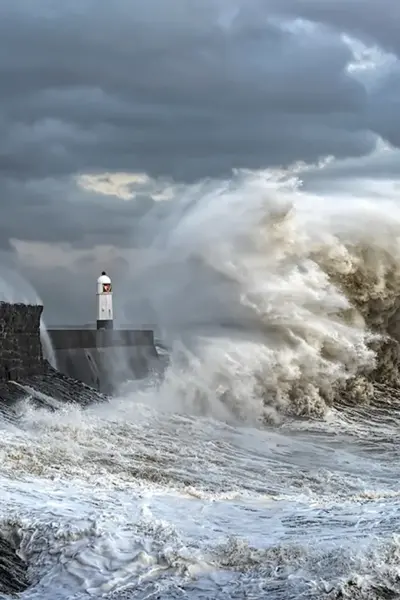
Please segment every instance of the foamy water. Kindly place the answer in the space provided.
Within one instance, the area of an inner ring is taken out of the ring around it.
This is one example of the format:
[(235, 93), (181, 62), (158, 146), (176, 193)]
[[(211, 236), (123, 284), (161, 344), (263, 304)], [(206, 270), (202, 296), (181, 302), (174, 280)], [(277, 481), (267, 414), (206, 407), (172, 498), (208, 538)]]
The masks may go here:
[(396, 533), (400, 512), (397, 457), (400, 401), (397, 389), (382, 385), (381, 367), (387, 376), (396, 370), (395, 357), (379, 337), (393, 332), (398, 298), (400, 243), (400, 212), (396, 206), (367, 200), (335, 202), (301, 193), (296, 180), (282, 175), (238, 173), (231, 182), (206, 182), (187, 188), (177, 187), (175, 204), (163, 219), (146, 217), (142, 227), (150, 241), (148, 257), (132, 275), (132, 290), (125, 290), (127, 304), (135, 305), (134, 290), (141, 290), (151, 304), (171, 354), (163, 377), (139, 383), (125, 381), (118, 396), (108, 403), (83, 409), (67, 406), (52, 412), (21, 403), (16, 423), (0, 422), (1, 529), (14, 539), (28, 564), (32, 585), (20, 598), (62, 599), (105, 598), (115, 599), (334, 598), (379, 598), (400, 595), (400, 543)]
[(21, 549), (36, 583), (22, 598), (84, 598), (86, 593), (113, 598), (246, 597), (309, 597), (347, 586), (351, 598), (354, 585), (358, 588), (395, 583), (398, 574), (396, 526), (400, 509), (395, 447), (379, 449), (380, 436), (388, 437), (393, 433), (385, 423), (375, 432), (376, 452), (370, 448), (375, 439), (353, 431), (344, 413), (332, 411), (327, 422), (298, 426), (295, 421), (280, 428), (260, 429), (232, 426), (210, 419), (162, 413), (126, 399), (83, 412), (71, 409), (57, 414), (25, 408), (19, 427), (3, 427), (1, 439), (2, 500), (1, 509), (4, 525), (21, 538)]

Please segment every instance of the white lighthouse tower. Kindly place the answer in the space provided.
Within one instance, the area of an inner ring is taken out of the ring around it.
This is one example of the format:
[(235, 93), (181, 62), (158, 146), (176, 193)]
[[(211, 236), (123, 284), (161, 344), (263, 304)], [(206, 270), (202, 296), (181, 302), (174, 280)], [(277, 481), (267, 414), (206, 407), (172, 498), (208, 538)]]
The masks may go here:
[(97, 281), (97, 329), (113, 329), (113, 301), (112, 284), (111, 280), (104, 270)]

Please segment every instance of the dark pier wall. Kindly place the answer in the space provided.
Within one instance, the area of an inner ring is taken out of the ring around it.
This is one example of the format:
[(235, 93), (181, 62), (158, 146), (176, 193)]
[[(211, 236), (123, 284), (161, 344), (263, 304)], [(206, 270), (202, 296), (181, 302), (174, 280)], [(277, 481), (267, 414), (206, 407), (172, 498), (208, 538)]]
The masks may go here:
[(40, 323), (43, 307), (38, 305), (0, 303), (0, 383), (4, 388), (0, 392), (0, 401), (15, 397), (15, 386), (10, 388), (7, 382), (15, 382), (26, 385), (35, 380), (35, 390), (38, 385), (47, 395), (71, 400), (73, 395), (77, 396), (76, 401), (80, 402), (83, 393), (86, 402), (89, 390), (84, 390), (82, 384), (89, 386), (98, 392), (109, 395), (115, 392), (120, 384), (129, 379), (140, 379), (148, 375), (150, 370), (157, 370), (159, 361), (154, 341), (153, 331), (149, 329), (137, 330), (113, 330), (53, 329), (48, 331), (57, 362), (57, 372), (44, 359), (40, 335)]
[(85, 404), (113, 393), (126, 379), (139, 379), (145, 377), (152, 368), (157, 369), (158, 357), (154, 342), (153, 332), (149, 330), (71, 330), (54, 329), (48, 331), (57, 361), (57, 370), (53, 369), (43, 355), (40, 333), (40, 323), (43, 307), (34, 305), (0, 303), (0, 405), (10, 404), (27, 389), (34, 395), (37, 391), (40, 397), (44, 394), (59, 401), (71, 401)]
[(157, 369), (158, 355), (155, 347), (153, 331), (149, 330), (60, 330), (48, 330), (57, 362), (57, 368), (65, 374), (79, 380), (105, 394), (111, 394), (117, 390), (119, 385), (128, 379), (140, 379), (148, 375), (150, 370)]

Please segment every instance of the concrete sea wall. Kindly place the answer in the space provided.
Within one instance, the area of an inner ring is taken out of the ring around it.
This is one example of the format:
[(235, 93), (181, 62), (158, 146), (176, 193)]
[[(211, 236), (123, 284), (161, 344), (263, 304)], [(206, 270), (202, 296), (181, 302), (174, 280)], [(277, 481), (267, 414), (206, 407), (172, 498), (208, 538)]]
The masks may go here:
[(149, 330), (59, 330), (48, 330), (57, 362), (57, 368), (65, 374), (81, 381), (103, 393), (112, 394), (121, 382), (131, 379), (140, 379), (148, 375), (149, 371), (157, 368), (158, 356), (155, 346), (153, 331)]
[(120, 384), (128, 379), (140, 379), (148, 375), (149, 371), (157, 369), (158, 357), (154, 342), (153, 330), (113, 330), (53, 329), (48, 331), (57, 362), (57, 370), (52, 367), (43, 355), (40, 333), (40, 321), (44, 307), (36, 305), (0, 303), (0, 407), (13, 404), (16, 398), (27, 394), (27, 389), (34, 400), (44, 403), (43, 395), (47, 395), (57, 401), (85, 404), (102, 399), (116, 390)]

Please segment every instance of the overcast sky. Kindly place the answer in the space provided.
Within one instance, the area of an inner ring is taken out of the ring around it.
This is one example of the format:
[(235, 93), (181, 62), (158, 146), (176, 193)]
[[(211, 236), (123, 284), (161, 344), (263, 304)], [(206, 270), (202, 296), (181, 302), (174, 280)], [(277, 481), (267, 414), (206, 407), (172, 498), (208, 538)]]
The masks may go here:
[(151, 210), (162, 217), (175, 191), (204, 177), (227, 177), (234, 168), (259, 169), (289, 165), (296, 161), (314, 162), (333, 155), (336, 161), (323, 172), (310, 173), (305, 184), (322, 189), (327, 180), (340, 182), (352, 177), (398, 178), (400, 135), (400, 4), (392, 0), (145, 0), (34, 0), (1, 0), (0, 11), (0, 272), (5, 280), (15, 270), (28, 277), (44, 302), (49, 322), (84, 322), (92, 319), (94, 282), (99, 268), (108, 268), (117, 282), (140, 257), (144, 241), (140, 229), (141, 218)]

